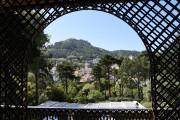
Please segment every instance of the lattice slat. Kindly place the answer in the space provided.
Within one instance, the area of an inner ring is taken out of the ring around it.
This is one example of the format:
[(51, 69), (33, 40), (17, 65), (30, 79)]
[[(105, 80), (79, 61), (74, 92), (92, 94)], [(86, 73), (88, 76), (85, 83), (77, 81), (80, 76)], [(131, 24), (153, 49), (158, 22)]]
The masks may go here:
[(31, 44), (35, 39), (39, 32), (46, 28), (50, 24), (58, 18), (71, 12), (83, 10), (96, 10), (106, 12), (115, 16), (127, 23), (135, 30), (142, 40), (149, 54), (151, 65), (152, 94), (153, 108), (156, 119), (179, 119), (180, 117), (180, 78), (180, 41), (178, 37), (180, 33), (180, 2), (177, 0), (168, 1), (170, 0), (158, 1), (157, 0), (151, 1), (144, 1), (134, 0), (130, 1), (122, 0), (60, 0), (2, 0), (0, 3), (0, 73), (0, 103), (8, 106), (13, 104), (18, 107), (19, 105), (26, 106), (26, 72), (28, 53)]

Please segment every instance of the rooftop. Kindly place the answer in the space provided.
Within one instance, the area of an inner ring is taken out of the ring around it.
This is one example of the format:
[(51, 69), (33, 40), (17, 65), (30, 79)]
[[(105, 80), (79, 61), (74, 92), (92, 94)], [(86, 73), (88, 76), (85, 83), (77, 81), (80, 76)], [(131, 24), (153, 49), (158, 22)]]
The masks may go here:
[(136, 101), (129, 101), (113, 102), (108, 102), (92, 103), (82, 104), (78, 103), (74, 103), (62, 102), (52, 101), (48, 101), (46, 102), (45, 102), (37, 106), (34, 107), (37, 108), (61, 108), (76, 109), (146, 109), (146, 108)]

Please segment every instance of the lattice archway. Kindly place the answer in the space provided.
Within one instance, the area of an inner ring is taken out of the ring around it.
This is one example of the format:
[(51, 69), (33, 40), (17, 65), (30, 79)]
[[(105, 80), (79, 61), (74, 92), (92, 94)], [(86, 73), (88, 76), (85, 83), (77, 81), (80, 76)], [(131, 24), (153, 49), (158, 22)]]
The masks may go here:
[[(127, 23), (135, 30), (142, 40), (145, 45), (150, 57), (151, 65), (152, 96), (153, 104), (153, 108), (156, 119), (176, 119), (180, 118), (180, 68), (180, 39), (177, 37), (180, 33), (180, 3), (178, 0), (150, 1), (137, 1), (133, 0), (129, 2), (117, 0), (100, 0), (102, 1), (94, 0), (53, 0), (48, 1), (46, 0), (9, 0), (0, 2), (0, 26), (0, 42), (1, 40), (0, 49), (0, 65), (1, 69), (0, 84), (3, 89), (0, 90), (0, 97), (1, 95), (0, 103), (8, 107), (12, 105), (18, 106), (21, 105), (26, 109), (26, 69), (28, 62), (27, 62), (29, 47), (35, 39), (36, 35), (56, 19), (64, 15), (75, 11), (84, 10), (96, 10), (105, 12), (114, 15)], [(16, 89), (14, 93), (14, 88)]]

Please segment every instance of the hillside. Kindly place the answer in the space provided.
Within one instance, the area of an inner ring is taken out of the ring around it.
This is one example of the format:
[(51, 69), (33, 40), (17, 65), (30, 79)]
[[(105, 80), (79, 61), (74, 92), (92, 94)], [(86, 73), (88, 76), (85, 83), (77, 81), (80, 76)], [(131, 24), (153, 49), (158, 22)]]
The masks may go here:
[(136, 56), (140, 54), (140, 52), (139, 51), (135, 51), (125, 50), (117, 50), (110, 52), (118, 56)]
[(63, 41), (57, 42), (53, 45), (49, 45), (48, 47), (48, 51), (50, 55), (51, 54), (53, 58), (66, 58), (68, 56), (78, 56), (83, 58), (84, 59), (89, 59), (99, 57), (106, 54), (110, 54), (114, 56), (131, 56), (129, 55), (135, 56), (139, 54), (141, 52), (136, 51), (120, 50), (114, 51), (110, 51), (100, 48), (94, 46), (90, 43), (84, 40), (70, 39), (68, 39)]

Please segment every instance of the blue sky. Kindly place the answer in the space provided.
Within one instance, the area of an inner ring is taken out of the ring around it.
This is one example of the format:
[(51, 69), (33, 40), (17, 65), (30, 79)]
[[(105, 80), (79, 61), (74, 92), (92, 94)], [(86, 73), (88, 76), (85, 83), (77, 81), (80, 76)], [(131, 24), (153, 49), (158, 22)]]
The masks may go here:
[(76, 12), (65, 15), (59, 18), (52, 23), (45, 29), (45, 33), (49, 34), (50, 36), (50, 43), (56, 43), (54, 42), (65, 40), (69, 38), (83, 39), (89, 41), (92, 45), (109, 50), (136, 50), (140, 51), (145, 50), (144, 44), (135, 31), (128, 25), (123, 21), (118, 18), (107, 13), (96, 11), (78, 11), (80, 12)]

